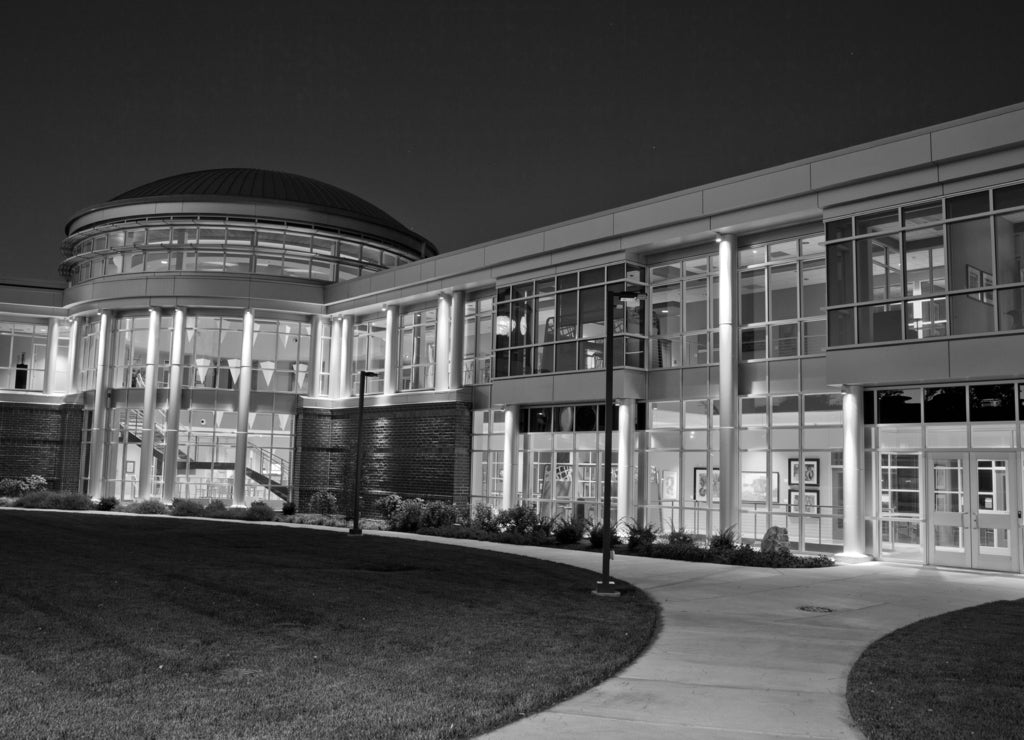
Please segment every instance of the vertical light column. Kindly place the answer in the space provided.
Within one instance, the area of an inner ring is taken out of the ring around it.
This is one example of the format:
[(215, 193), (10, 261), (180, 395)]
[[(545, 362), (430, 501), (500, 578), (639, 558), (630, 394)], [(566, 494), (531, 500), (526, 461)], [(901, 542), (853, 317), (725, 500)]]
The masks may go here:
[(323, 356), (323, 346), (322, 342), (324, 329), (324, 318), (315, 314), (312, 318), (312, 334), (313, 348), (311, 361), (312, 375), (309, 395), (312, 397), (323, 397), (323, 391), (321, 387)]
[(59, 335), (60, 319), (51, 316), (48, 321), (47, 346), (47, 360), (44, 375), (44, 393), (51, 396), (57, 392), (56, 383), (56, 376), (59, 353)]
[(152, 307), (149, 312), (149, 321), (144, 388), (144, 403), (139, 472), (139, 500), (146, 500), (152, 496), (152, 468), (154, 441), (154, 427), (157, 375), (156, 367), (160, 326), (160, 311)]
[(78, 380), (76, 367), (77, 357), (77, 343), (80, 320), (76, 317), (70, 321), (69, 343), (67, 363), (68, 376), (66, 389), (69, 394), (78, 391)]
[(331, 323), (332, 328), (330, 348), (329, 371), (329, 382), (328, 395), (332, 398), (338, 398), (341, 393), (341, 358), (342, 336), (342, 322), (340, 318), (334, 318)]
[(352, 397), (352, 381), (353, 371), (352, 367), (353, 357), (352, 351), (353, 345), (353, 320), (351, 316), (346, 316), (341, 319), (341, 339), (338, 370), (340, 394), (342, 398)]
[(449, 378), (451, 335), (451, 297), (443, 294), (438, 297), (436, 324), (434, 372), (434, 391), (446, 391), (451, 387)]
[(719, 373), (720, 431), (720, 532), (732, 526), (737, 540), (741, 536), (738, 435), (738, 393), (737, 334), (735, 324), (735, 309), (737, 304), (735, 280), (737, 245), (735, 235), (722, 235), (719, 242), (719, 332), (720, 336)]
[(243, 316), (243, 332), (239, 381), (237, 385), (238, 393), (238, 407), (235, 446), (235, 456), (232, 507), (245, 507), (245, 498), (246, 465), (248, 449), (247, 442), (249, 422), (248, 418), (251, 398), (253, 330), (253, 310), (247, 309)]
[(864, 512), (868, 509), (865, 505), (864, 458), (863, 387), (857, 385), (843, 386), (843, 433), (844, 437), (843, 460), (843, 486), (844, 550), (842, 555), (847, 558), (866, 559)]
[(465, 311), (464, 291), (456, 291), (452, 293), (451, 308), (451, 326), (449, 376), (449, 388), (455, 390), (463, 387), (463, 366)]
[(617, 470), (617, 520), (621, 522), (628, 519), (639, 520), (634, 500), (632, 468), (632, 452), (635, 446), (634, 433), (635, 399), (618, 399)]
[(384, 372), (383, 393), (389, 395), (396, 392), (398, 345), (399, 318), (398, 307), (394, 306), (387, 306), (386, 313), (385, 360)]
[(515, 461), (517, 433), (517, 422), (519, 407), (516, 403), (504, 407), (504, 428), (502, 498), (501, 509), (508, 509), (513, 506)]
[(175, 308), (173, 316), (173, 321), (168, 396), (168, 406), (165, 419), (163, 474), (163, 483), (160, 496), (164, 502), (172, 501), (176, 493), (176, 481), (182, 389), (185, 311), (181, 308)]
[(105, 492), (105, 465), (107, 454), (108, 435), (106, 430), (108, 401), (107, 397), (108, 385), (108, 353), (111, 340), (110, 331), (111, 312), (102, 310), (100, 317), (97, 344), (96, 374), (92, 420), (92, 426), (90, 430), (90, 449), (89, 496), (97, 500), (103, 497)]

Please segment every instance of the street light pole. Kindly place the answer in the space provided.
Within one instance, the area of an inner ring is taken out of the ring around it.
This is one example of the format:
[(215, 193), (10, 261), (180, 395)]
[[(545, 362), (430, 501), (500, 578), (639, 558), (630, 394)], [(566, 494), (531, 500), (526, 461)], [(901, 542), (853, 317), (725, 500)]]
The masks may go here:
[[(606, 330), (604, 356), (605, 380), (604, 447), (603, 469), (604, 477), (603, 525), (602, 567), (602, 577), (593, 593), (600, 596), (620, 596), (610, 575), (611, 541), (611, 467), (614, 408), (614, 385), (613, 380), (614, 358), (614, 329), (613, 322), (615, 305), (620, 298), (639, 299), (642, 294), (632, 291), (618, 291), (608, 290), (606, 294), (605, 311)], [(629, 452), (620, 450), (621, 455)]]
[(362, 370), (360, 372), (356, 438), (355, 451), (356, 458), (355, 465), (353, 525), (350, 529), (350, 534), (357, 535), (363, 534), (359, 524), (359, 501), (361, 485), (361, 450), (365, 385), (367, 377), (377, 377), (378, 373)]

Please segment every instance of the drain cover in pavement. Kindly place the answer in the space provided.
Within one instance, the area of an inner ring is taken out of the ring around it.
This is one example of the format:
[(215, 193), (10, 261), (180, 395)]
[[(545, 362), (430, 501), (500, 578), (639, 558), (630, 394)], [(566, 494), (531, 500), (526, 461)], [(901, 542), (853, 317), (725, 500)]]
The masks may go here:
[(807, 612), (820, 613), (830, 613), (834, 611), (832, 608), (821, 606), (799, 606), (799, 610)]

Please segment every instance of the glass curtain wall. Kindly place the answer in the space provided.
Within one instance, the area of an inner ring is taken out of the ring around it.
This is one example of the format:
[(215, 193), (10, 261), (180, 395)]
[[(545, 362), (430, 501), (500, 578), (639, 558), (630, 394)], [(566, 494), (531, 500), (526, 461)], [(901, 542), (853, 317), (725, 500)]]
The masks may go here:
[[(948, 512), (961, 513), (969, 510), (965, 506), (967, 479), (966, 462), (970, 454), (1014, 460), (1021, 457), (1022, 423), (1024, 419), (1024, 383), (1007, 382), (882, 388), (864, 392), (865, 421), (872, 468), (865, 475), (873, 494), (870, 516), (878, 541), (878, 554), (885, 559), (922, 563), (939, 553), (962, 550), (962, 520), (953, 516), (956, 528), (947, 523)], [(1020, 508), (1021, 493), (1019, 482), (1014, 490), (1006, 490), (1006, 508), (1016, 511)], [(1018, 480), (1016, 464), (1008, 481)]]
[(367, 318), (355, 324), (353, 329), (352, 374), (352, 388), (354, 394), (358, 394), (361, 371), (368, 371), (377, 373), (376, 377), (367, 377), (365, 383), (365, 393), (368, 395), (384, 393), (384, 377), (387, 321), (384, 315), (376, 318)]
[[(43, 391), (47, 359), (48, 323), (37, 323), (0, 321), (0, 389)], [(65, 361), (67, 355), (65, 338)]]
[[(311, 323), (291, 320), (258, 319), (253, 322), (252, 365), (242, 369), (243, 318), (231, 315), (186, 316), (183, 347), (182, 388), (188, 389), (179, 418), (177, 451), (166, 449), (166, 414), (173, 318), (162, 315), (157, 333), (156, 400), (153, 417), (153, 457), (150, 468), (155, 491), (160, 489), (165, 455), (176, 454), (177, 466), (175, 497), (231, 501), (235, 475), (239, 380), (243, 371), (251, 373), (250, 411), (246, 426), (248, 437), (243, 469), (246, 501), (262, 500), (275, 505), (290, 496), (295, 397), (308, 391)], [(111, 388), (126, 390), (111, 411), (107, 442), (106, 487), (110, 494), (123, 499), (135, 499), (140, 493), (145, 426), (144, 387), (150, 317), (146, 315), (121, 315), (112, 322), (113, 340), (110, 367)], [(84, 331), (81, 342), (87, 348), (96, 342), (95, 332)], [(95, 354), (81, 358), (95, 368)]]
[(437, 308), (423, 308), (404, 312), (401, 316), (399, 363), (400, 391), (406, 391), (432, 389), (434, 385), (437, 327)]
[[(737, 275), (740, 408), (740, 475), (743, 538), (759, 539), (770, 526), (786, 526), (795, 548), (830, 551), (842, 549), (842, 399), (825, 382), (825, 264), (822, 234), (758, 243), (739, 250)], [(682, 529), (702, 537), (717, 530), (720, 498), (718, 361), (718, 259), (713, 253), (651, 266), (651, 369), (682, 367), (682, 397), (649, 402), (648, 425), (640, 468), (638, 517), (665, 532)]]
[(972, 335), (1024, 330), (1024, 185), (1019, 184), (828, 221), (825, 228), (828, 240), (829, 346), (918, 340), (959, 335)]

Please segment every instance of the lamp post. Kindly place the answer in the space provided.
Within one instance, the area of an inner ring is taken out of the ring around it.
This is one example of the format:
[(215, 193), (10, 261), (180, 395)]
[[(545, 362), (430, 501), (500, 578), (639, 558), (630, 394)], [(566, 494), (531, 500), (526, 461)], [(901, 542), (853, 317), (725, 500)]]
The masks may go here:
[[(614, 331), (613, 320), (615, 306), (620, 299), (626, 299), (630, 302), (639, 300), (643, 295), (636, 291), (620, 291), (608, 290), (606, 294), (605, 317), (606, 331), (604, 357), (605, 379), (604, 456), (603, 462), (604, 482), (602, 566), (602, 577), (593, 593), (600, 596), (616, 596), (620, 594), (610, 576), (611, 542), (611, 466), (612, 438), (614, 411), (613, 384), (614, 354)], [(619, 450), (621, 455), (627, 452)]]
[(361, 485), (361, 450), (365, 385), (367, 377), (377, 377), (378, 373), (362, 370), (360, 372), (356, 438), (355, 451), (356, 458), (355, 465), (354, 488), (354, 506), (353, 525), (350, 529), (350, 534), (361, 535), (362, 531), (359, 525), (359, 501)]

